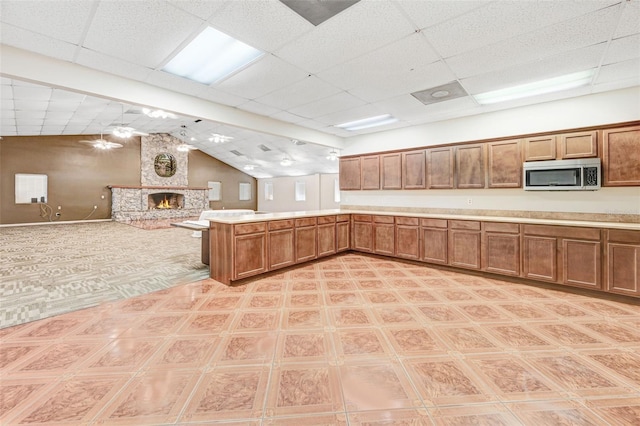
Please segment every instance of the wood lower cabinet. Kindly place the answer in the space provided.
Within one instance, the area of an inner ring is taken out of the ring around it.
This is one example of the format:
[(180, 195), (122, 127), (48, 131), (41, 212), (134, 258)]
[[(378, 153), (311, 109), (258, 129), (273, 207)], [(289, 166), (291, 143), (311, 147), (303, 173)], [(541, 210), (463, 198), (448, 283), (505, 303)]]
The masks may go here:
[(342, 252), (350, 249), (350, 232), (351, 226), (350, 219), (350, 215), (338, 215), (336, 219), (336, 252)]
[(610, 230), (606, 230), (606, 243), (605, 254), (606, 258), (604, 275), (605, 277), (605, 289), (609, 292), (639, 297), (640, 295), (640, 231), (622, 230)]
[(510, 140), (487, 143), (488, 171), (488, 188), (518, 188), (522, 187), (522, 165), (521, 144), (521, 140)]
[(601, 241), (594, 241), (578, 240), (563, 238), (561, 247), (562, 259), (562, 279), (561, 283), (571, 285), (583, 287), (601, 289)]
[(233, 279), (240, 279), (260, 274), (267, 271), (267, 246), (266, 223), (252, 223), (248, 224), (234, 225), (234, 237), (232, 254), (235, 261), (233, 267)]
[(403, 217), (395, 217), (395, 223), (396, 257), (418, 260), (420, 257), (420, 235), (419, 218)]
[(486, 222), (482, 224), (482, 245), (481, 250), (482, 270), (505, 275), (520, 276), (520, 224), (507, 223)]
[(633, 126), (614, 129), (608, 129), (603, 131), (602, 152), (603, 186), (636, 186), (640, 185), (640, 126)]
[(294, 224), (294, 220), (282, 220), (280, 221), (272, 221), (268, 223), (268, 245), (269, 249), (268, 264), (269, 270), (273, 270), (295, 264)]
[(352, 247), (354, 250), (366, 252), (373, 252), (373, 230), (372, 215), (353, 215), (352, 243)]
[(448, 221), (444, 219), (421, 219), (420, 228), (421, 235), (420, 252), (420, 260), (431, 263), (448, 264)]
[(486, 183), (485, 168), (485, 144), (475, 144), (473, 145), (464, 145), (455, 147), (455, 174), (456, 188), (466, 189), (479, 188), (484, 188)]
[(402, 189), (402, 157), (401, 153), (393, 153), (389, 154), (380, 154), (381, 174), (381, 189)]
[(523, 240), (523, 276), (530, 279), (557, 282), (557, 238), (553, 237), (534, 236), (524, 235)]
[(373, 216), (373, 248), (375, 253), (390, 256), (395, 256), (395, 233), (394, 216)]
[(296, 263), (312, 260), (317, 258), (317, 232), (316, 217), (312, 218), (295, 219), (295, 241)]
[(351, 157), (349, 158), (340, 158), (339, 163), (339, 184), (340, 190), (361, 190), (361, 157)]
[(320, 257), (331, 255), (336, 253), (336, 216), (323, 216), (317, 218), (317, 235), (318, 243), (317, 256)]
[(380, 189), (380, 159), (379, 155), (373, 155), (371, 156), (363, 156), (361, 159), (361, 190), (376, 190)]
[(429, 189), (454, 189), (454, 147), (441, 147), (441, 148), (427, 149), (427, 185)]
[(426, 188), (426, 175), (425, 171), (426, 167), (425, 152), (424, 150), (420, 150), (416, 151), (402, 152), (402, 185), (403, 189), (422, 189)]
[(449, 265), (459, 267), (470, 269), (480, 269), (481, 265), (481, 226), (479, 221), (471, 221), (449, 220), (448, 239), (448, 251)]

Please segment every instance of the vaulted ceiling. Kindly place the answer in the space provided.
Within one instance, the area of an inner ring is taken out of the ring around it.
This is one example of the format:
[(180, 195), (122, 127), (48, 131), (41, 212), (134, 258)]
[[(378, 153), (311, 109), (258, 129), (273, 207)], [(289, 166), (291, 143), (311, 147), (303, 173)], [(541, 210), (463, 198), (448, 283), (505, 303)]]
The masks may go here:
[[(640, 85), (640, 0), (526, 1), (360, 0), (315, 26), (287, 5), (327, 7), (345, 2), (326, 0), (148, 0), (144, 1), (122, 0), (4, 0), (0, 3), (2, 95), (0, 136), (84, 134), (96, 135), (123, 124), (148, 133), (169, 132), (234, 167), (256, 166), (246, 172), (257, 177), (337, 172), (337, 163), (326, 158), (332, 149), (344, 146), (350, 136), (422, 124), (523, 105)], [(266, 53), (262, 57), (229, 77), (208, 86), (163, 72), (162, 67), (184, 46), (209, 25)], [(589, 85), (580, 88), (491, 106), (478, 104), (471, 95), (585, 70), (595, 71)], [(141, 113), (142, 107), (161, 107), (161, 97), (177, 94), (192, 100), (189, 107), (162, 108), (177, 114), (176, 119), (153, 119)], [(462, 96), (426, 105), (410, 94), (454, 82), (463, 89)], [(399, 120), (390, 125), (351, 132), (338, 128), (337, 124), (381, 114), (391, 114)], [(15, 59), (24, 53), (67, 70), (66, 80), (43, 67), (21, 68)], [(107, 93), (104, 76), (112, 76), (132, 90)], [(81, 76), (94, 71), (93, 86), (73, 84), (74, 72)], [(214, 132), (234, 137), (228, 142), (218, 143), (208, 140)], [(293, 166), (284, 167), (278, 164), (284, 155), (293, 159)], [(212, 111), (200, 107), (208, 102), (224, 108)], [(145, 98), (134, 88), (146, 87)]]

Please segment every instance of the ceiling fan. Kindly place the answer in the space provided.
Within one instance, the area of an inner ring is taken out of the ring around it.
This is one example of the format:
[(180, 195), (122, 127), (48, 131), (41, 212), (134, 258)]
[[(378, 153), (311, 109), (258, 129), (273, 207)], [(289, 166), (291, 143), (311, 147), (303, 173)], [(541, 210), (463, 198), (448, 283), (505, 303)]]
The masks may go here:
[(108, 141), (104, 139), (102, 133), (99, 139), (89, 140), (80, 140), (79, 143), (90, 145), (97, 149), (106, 150), (120, 148), (124, 146), (120, 143)]
[(113, 128), (112, 133), (115, 136), (124, 139), (130, 138), (132, 135), (148, 136), (148, 133), (137, 131), (132, 127), (126, 126), (124, 124), (124, 106), (125, 105), (121, 104), (122, 108), (121, 125)]

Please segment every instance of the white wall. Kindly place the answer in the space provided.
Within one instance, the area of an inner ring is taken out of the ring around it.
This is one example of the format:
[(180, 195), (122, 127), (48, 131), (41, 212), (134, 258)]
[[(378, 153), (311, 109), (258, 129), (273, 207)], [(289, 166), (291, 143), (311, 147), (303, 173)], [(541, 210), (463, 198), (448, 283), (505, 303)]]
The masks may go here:
[[(258, 179), (258, 210), (270, 212), (303, 211), (339, 208), (339, 204), (333, 202), (334, 194), (333, 189), (334, 181), (339, 176), (336, 174), (315, 174), (315, 175), (292, 177), (283, 177)], [(295, 182), (304, 182), (306, 190), (306, 197), (305, 201), (295, 201)], [(265, 200), (265, 183), (273, 183), (274, 193), (273, 200)]]
[[(561, 130), (640, 120), (640, 86), (627, 89), (500, 111), (479, 115), (350, 138), (342, 155), (347, 155), (493, 138), (540, 132)], [(373, 206), (530, 211), (615, 214), (640, 214), (640, 187), (603, 188), (598, 191), (526, 191), (519, 189), (383, 191), (341, 191), (341, 204), (348, 206)]]

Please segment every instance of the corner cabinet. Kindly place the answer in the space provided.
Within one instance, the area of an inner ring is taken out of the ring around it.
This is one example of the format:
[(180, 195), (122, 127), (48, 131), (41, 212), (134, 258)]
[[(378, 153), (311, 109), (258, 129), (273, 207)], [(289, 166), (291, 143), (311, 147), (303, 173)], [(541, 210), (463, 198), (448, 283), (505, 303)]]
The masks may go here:
[(339, 163), (339, 182), (340, 190), (361, 190), (361, 159), (358, 157), (353, 157), (351, 158), (340, 158)]
[(603, 186), (636, 186), (640, 185), (640, 126), (632, 126), (613, 129), (608, 129), (603, 131), (602, 151)]

